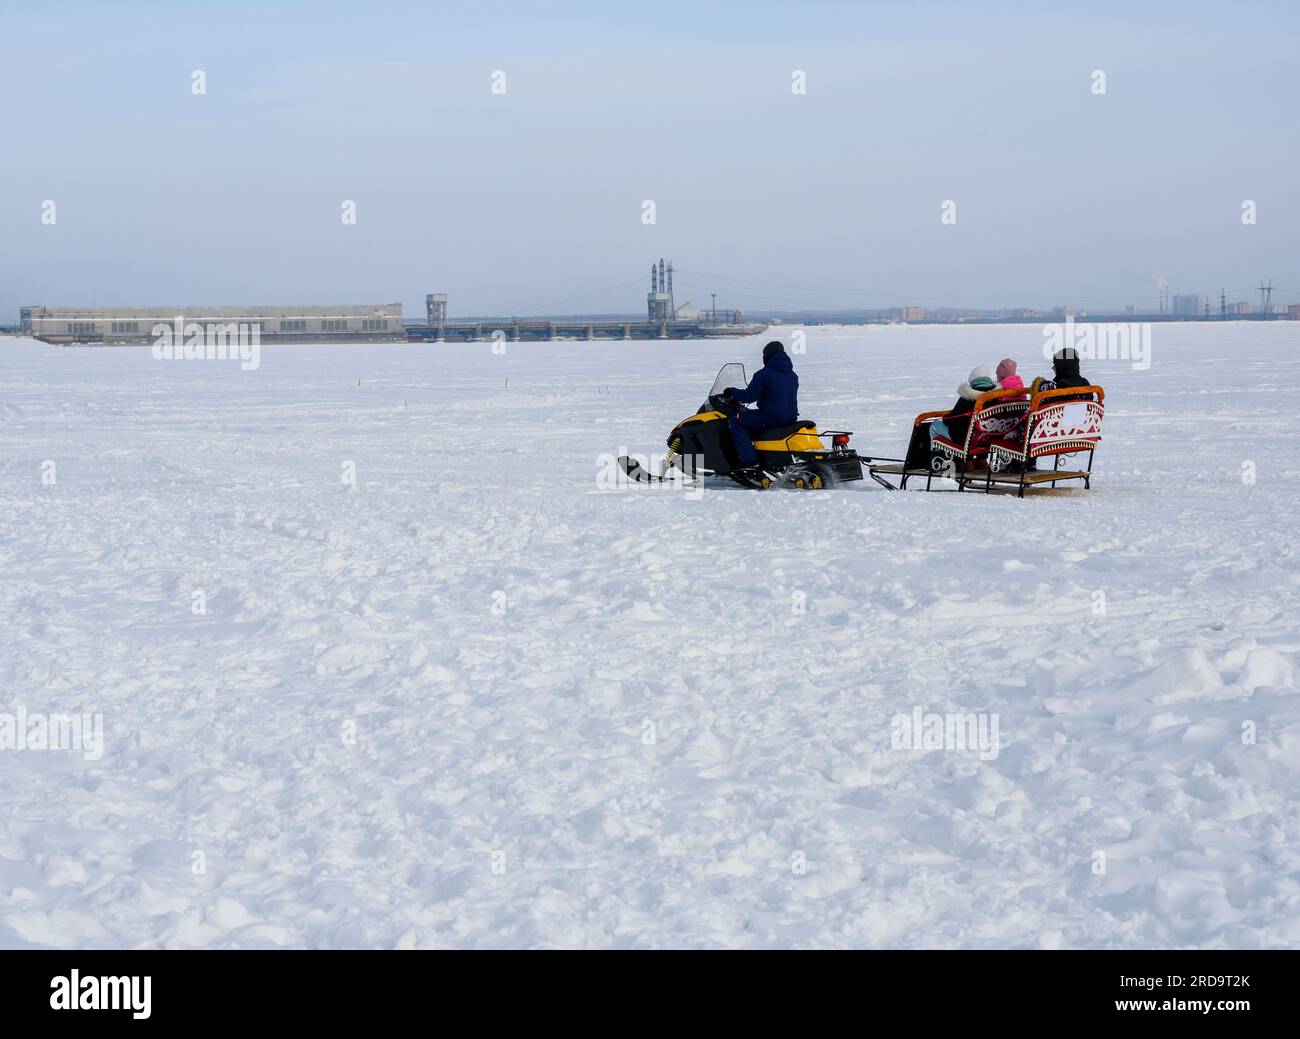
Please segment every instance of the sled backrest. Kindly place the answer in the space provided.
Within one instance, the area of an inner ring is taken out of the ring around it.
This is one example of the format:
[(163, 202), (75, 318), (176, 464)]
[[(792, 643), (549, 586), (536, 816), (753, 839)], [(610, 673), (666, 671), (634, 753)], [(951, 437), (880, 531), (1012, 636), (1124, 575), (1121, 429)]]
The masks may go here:
[[(935, 442), (942, 452), (962, 459), (985, 454), (994, 440), (1007, 436), (1021, 424), (1030, 407), (1027, 393), (1023, 388), (989, 390), (978, 397), (967, 424), (965, 437), (959, 448), (954, 442), (941, 440)], [(914, 421), (915, 428), (947, 415), (948, 411), (933, 411), (919, 414)]]
[(1104, 390), (1098, 386), (1046, 390), (1034, 394), (1029, 410), (1028, 433), (1025, 447), (1029, 458), (1092, 449), (1100, 442), (1104, 409)]
[(989, 390), (977, 399), (968, 430), (965, 450), (968, 455), (986, 453), (991, 442), (1006, 436), (1021, 423), (1031, 406), (1027, 394), (1023, 388)]

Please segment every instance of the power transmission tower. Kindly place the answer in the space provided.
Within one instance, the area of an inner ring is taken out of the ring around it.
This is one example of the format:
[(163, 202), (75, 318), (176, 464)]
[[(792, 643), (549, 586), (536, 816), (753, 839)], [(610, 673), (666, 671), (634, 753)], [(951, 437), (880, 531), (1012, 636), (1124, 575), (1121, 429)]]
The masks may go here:
[(1220, 312), (1220, 320), (1226, 320), (1226, 290), (1221, 287)]
[(1273, 287), (1270, 280), (1267, 286), (1261, 281), (1260, 287), (1261, 295), (1262, 318), (1267, 321), (1271, 305), (1271, 293)]

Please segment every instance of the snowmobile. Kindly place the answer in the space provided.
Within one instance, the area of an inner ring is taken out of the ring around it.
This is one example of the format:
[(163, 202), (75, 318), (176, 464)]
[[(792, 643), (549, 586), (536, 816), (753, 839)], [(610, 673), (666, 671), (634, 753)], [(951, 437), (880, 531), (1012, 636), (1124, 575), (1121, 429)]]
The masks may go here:
[(667, 482), (670, 467), (696, 479), (706, 476), (727, 477), (744, 487), (765, 490), (775, 485), (801, 490), (819, 490), (837, 483), (863, 479), (863, 460), (848, 445), (852, 433), (838, 430), (817, 431), (815, 421), (805, 420), (763, 430), (752, 438), (758, 455), (757, 467), (740, 465), (728, 420), (742, 408), (726, 391), (728, 387), (747, 385), (744, 366), (736, 361), (722, 366), (706, 399), (695, 414), (678, 423), (667, 436), (668, 449), (658, 475), (650, 473), (638, 461), (622, 455), (617, 462), (628, 478), (640, 483)]

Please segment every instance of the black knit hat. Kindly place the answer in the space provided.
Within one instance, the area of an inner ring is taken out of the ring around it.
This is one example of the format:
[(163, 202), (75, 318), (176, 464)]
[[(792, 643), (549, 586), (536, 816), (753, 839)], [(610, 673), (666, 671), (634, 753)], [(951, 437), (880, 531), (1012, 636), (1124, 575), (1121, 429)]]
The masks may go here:
[(767, 343), (763, 349), (762, 358), (765, 363), (774, 356), (785, 352), (783, 344), (779, 340), (774, 340)]
[(1064, 347), (1056, 352), (1053, 357), (1053, 367), (1057, 376), (1063, 376), (1072, 377), (1080, 375), (1080, 360), (1077, 350), (1073, 347)]

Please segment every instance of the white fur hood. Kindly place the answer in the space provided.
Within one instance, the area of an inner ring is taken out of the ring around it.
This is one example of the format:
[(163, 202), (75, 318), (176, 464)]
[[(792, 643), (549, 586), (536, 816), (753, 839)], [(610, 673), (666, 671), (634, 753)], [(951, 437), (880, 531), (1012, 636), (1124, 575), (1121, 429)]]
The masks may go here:
[(996, 381), (990, 390), (979, 390), (972, 387), (969, 382), (962, 382), (958, 388), (958, 393), (961, 398), (972, 401), (976, 400), (983, 394), (992, 390), (1001, 388), (1001, 384)]

